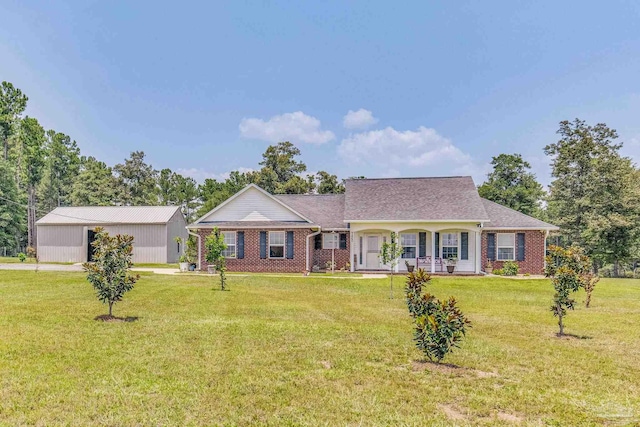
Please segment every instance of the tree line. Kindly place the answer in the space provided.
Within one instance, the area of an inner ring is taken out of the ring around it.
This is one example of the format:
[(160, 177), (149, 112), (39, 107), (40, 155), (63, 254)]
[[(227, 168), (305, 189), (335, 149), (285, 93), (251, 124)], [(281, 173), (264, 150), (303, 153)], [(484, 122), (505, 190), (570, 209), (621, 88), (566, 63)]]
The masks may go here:
[(28, 96), (6, 80), (0, 84), (0, 143), (3, 147), (0, 162), (0, 248), (9, 248), (9, 253), (15, 253), (27, 247), (35, 247), (37, 220), (58, 206), (110, 206), (173, 205), (181, 207), (188, 220), (192, 220), (212, 209), (249, 183), (255, 183), (271, 193), (303, 194), (308, 193), (339, 193), (344, 191), (343, 183), (336, 176), (324, 171), (305, 175), (308, 166), (298, 160), (301, 151), (288, 141), (267, 147), (258, 170), (247, 172), (233, 171), (226, 180), (206, 179), (200, 186), (193, 178), (184, 176), (168, 168), (157, 170), (147, 162), (143, 151), (134, 151), (122, 162), (112, 167), (92, 156), (83, 156), (77, 143), (70, 136), (52, 129), (46, 131), (36, 118), (23, 115), (28, 103)]
[[(9, 82), (0, 84), (0, 141), (2, 145), (0, 164), (0, 246), (18, 250), (35, 244), (35, 221), (57, 206), (158, 205), (180, 205), (189, 222), (201, 216), (252, 182), (274, 194), (343, 193), (345, 184), (337, 176), (325, 171), (308, 174), (306, 164), (300, 160), (301, 151), (292, 142), (281, 142), (267, 147), (255, 171), (232, 171), (224, 180), (206, 179), (201, 184), (168, 168), (157, 170), (145, 160), (145, 152), (135, 151), (122, 162), (112, 167), (94, 157), (82, 155), (77, 143), (69, 136), (55, 130), (45, 130), (35, 117), (23, 116), (29, 98)], [(547, 190), (539, 183), (528, 162), (519, 154), (501, 154), (492, 158), (492, 170), (478, 189), (481, 196), (524, 213), (560, 226), (562, 231), (553, 237), (553, 242), (564, 246), (579, 245), (592, 260), (596, 270), (605, 268), (607, 273), (618, 276), (636, 269), (640, 264), (640, 172), (631, 159), (620, 154), (621, 145), (616, 131), (603, 124), (590, 125), (577, 119), (561, 122), (558, 130), (559, 140), (545, 146), (544, 151), (550, 160), (552, 181)]]

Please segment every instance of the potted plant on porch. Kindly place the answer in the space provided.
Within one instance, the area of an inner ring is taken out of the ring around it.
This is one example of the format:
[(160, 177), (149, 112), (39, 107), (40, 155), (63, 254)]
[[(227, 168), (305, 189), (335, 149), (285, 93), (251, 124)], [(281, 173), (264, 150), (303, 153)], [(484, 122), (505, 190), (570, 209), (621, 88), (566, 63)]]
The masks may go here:
[(485, 272), (488, 274), (492, 274), (493, 270), (493, 265), (491, 261), (492, 260), (487, 260), (487, 262), (485, 265)]
[(451, 274), (454, 272), (458, 259), (454, 257), (449, 257), (451, 258), (447, 258), (446, 262), (447, 264), (446, 268), (448, 273)]
[(189, 261), (187, 255), (184, 254), (180, 256), (179, 261), (179, 268), (180, 272), (187, 272), (189, 268)]
[(405, 261), (405, 265), (407, 269), (407, 272), (410, 273), (414, 271), (414, 266), (410, 264), (406, 259)]

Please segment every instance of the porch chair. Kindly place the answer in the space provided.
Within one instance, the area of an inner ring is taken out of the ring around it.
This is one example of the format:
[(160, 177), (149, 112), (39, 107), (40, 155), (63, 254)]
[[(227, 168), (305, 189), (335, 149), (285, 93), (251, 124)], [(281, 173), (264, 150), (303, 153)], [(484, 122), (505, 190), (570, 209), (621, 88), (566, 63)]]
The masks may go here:
[[(423, 257), (416, 257), (416, 268), (422, 268), (430, 272), (431, 270), (431, 256), (427, 256)], [(444, 263), (442, 258), (437, 257), (439, 258), (435, 258), (435, 268), (442, 272), (444, 271), (443, 268)]]

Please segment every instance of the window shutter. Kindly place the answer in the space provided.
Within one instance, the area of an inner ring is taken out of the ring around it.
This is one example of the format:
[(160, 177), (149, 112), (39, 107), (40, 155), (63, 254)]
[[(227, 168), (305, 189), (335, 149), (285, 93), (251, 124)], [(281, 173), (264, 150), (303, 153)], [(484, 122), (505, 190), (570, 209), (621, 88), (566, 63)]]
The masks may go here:
[(517, 253), (516, 260), (519, 261), (524, 261), (525, 259), (525, 233), (517, 233), (516, 240), (516, 245)]
[(420, 232), (419, 235), (419, 249), (418, 256), (421, 257), (425, 257), (426, 255), (426, 232)]
[(265, 231), (260, 231), (260, 258), (262, 259), (266, 259), (267, 257), (267, 232)]
[(496, 257), (496, 234), (494, 233), (487, 233), (487, 256), (488, 260), (493, 261), (495, 261)]
[(319, 234), (314, 237), (314, 249), (318, 250), (321, 249), (322, 249), (322, 234)]
[(239, 259), (243, 259), (244, 257), (244, 231), (239, 231), (236, 233), (237, 239), (237, 258)]
[(469, 259), (468, 255), (469, 249), (469, 233), (467, 232), (461, 232), (461, 255), (460, 259), (463, 260), (467, 260)]
[(347, 249), (347, 234), (345, 233), (340, 233), (339, 238), (339, 249)]
[(434, 237), (435, 243), (435, 258), (439, 258), (440, 256), (440, 242), (439, 244), (440, 238), (439, 240), (440, 235), (439, 232), (436, 232)]
[(287, 231), (286, 234), (286, 258), (289, 259), (293, 259), (294, 257), (294, 232), (292, 231)]

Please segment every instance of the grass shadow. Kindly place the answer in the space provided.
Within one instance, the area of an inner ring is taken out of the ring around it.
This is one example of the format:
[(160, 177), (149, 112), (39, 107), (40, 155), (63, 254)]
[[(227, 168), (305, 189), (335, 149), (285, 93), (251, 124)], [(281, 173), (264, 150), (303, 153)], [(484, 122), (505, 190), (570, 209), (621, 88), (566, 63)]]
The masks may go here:
[(580, 335), (568, 333), (564, 333), (563, 335), (556, 333), (556, 337), (560, 338), (573, 339), (584, 340), (588, 340), (593, 339), (593, 337), (585, 335)]
[(140, 318), (137, 316), (130, 316), (124, 317), (110, 316), (107, 314), (103, 315), (95, 316), (94, 320), (98, 321), (107, 322), (126, 322), (128, 323), (137, 321)]

